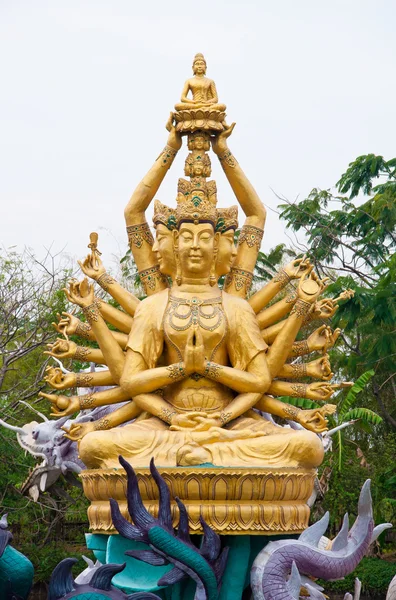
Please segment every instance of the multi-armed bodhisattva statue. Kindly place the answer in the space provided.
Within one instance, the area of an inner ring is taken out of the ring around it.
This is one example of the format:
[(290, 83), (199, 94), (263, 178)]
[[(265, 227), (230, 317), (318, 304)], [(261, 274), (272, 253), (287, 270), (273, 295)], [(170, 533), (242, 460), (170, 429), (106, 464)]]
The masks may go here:
[[(94, 284), (72, 282), (66, 292), (69, 300), (83, 309), (85, 322), (66, 312), (56, 326), (60, 333), (97, 341), (98, 348), (77, 345), (67, 339), (60, 339), (48, 349), (51, 356), (104, 363), (109, 369), (96, 373), (63, 375), (59, 369), (49, 369), (47, 381), (56, 390), (107, 385), (113, 388), (81, 396), (41, 394), (52, 402), (54, 416), (72, 415), (82, 409), (126, 401), (124, 405), (97, 422), (76, 425), (67, 434), (79, 442), (80, 457), (89, 468), (117, 467), (119, 453), (138, 466), (147, 466), (151, 456), (162, 466), (213, 464), (217, 466), (266, 466), (317, 467), (323, 459), (323, 446), (317, 434), (327, 430), (326, 415), (333, 413), (336, 406), (325, 404), (319, 409), (303, 410), (276, 399), (281, 396), (293, 396), (326, 402), (342, 384), (329, 384), (332, 374), (327, 352), (340, 334), (323, 324), (304, 340), (295, 341), (301, 328), (314, 319), (328, 319), (335, 313), (339, 299), (319, 299), (327, 284), (314, 273), (308, 258), (300, 258), (283, 267), (269, 283), (249, 297), (254, 268), (263, 236), (266, 210), (227, 144), (234, 126), (227, 127), (224, 118), (225, 105), (219, 104), (214, 83), (205, 77), (206, 63), (201, 54), (194, 59), (194, 77), (186, 82), (181, 101), (167, 123), (169, 134), (166, 146), (132, 195), (125, 212), (130, 247), (147, 297), (141, 302), (106, 272), (95, 247), (80, 266), (85, 275), (93, 279), (120, 304), (122, 311), (95, 297)], [(186, 179), (179, 179), (176, 208), (170, 208), (156, 200), (154, 207), (155, 242), (145, 215), (182, 144), (182, 135), (187, 135), (189, 152), (185, 165)], [(217, 156), (246, 219), (234, 246), (238, 207), (217, 208), (216, 184), (211, 179), (210, 146)], [(259, 411), (299, 423), (304, 429), (282, 428)], [(323, 355), (307, 363), (297, 358), (317, 351)], [(294, 280), (298, 283), (287, 293), (281, 292)], [(225, 275), (224, 289), (219, 289), (218, 280)], [(191, 89), (193, 98), (186, 97)]]

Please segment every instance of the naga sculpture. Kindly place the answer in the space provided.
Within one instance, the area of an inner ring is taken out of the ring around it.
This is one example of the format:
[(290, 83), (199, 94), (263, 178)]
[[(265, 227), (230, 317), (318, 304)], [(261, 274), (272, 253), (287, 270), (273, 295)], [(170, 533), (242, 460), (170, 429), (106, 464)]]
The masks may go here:
[[(297, 540), (281, 540), (269, 543), (256, 558), (251, 571), (251, 584), (253, 592), (254, 600), (287, 600), (298, 599), (300, 594), (301, 580), (298, 573), (302, 572), (306, 575), (326, 579), (341, 579), (354, 570), (367, 551), (369, 547), (385, 529), (393, 526), (387, 523), (374, 527), (372, 504), (370, 489), (370, 479), (363, 485), (360, 495), (358, 509), (358, 517), (349, 532), (348, 515), (345, 515), (342, 527), (336, 537), (332, 542), (330, 550), (319, 549), (318, 545), (327, 528), (329, 521), (329, 513), (326, 513), (322, 519), (304, 531)], [(292, 572), (292, 587), (288, 581), (288, 577)], [(324, 599), (325, 595), (317, 596), (313, 596)], [(295, 588), (293, 593), (291, 587)]]

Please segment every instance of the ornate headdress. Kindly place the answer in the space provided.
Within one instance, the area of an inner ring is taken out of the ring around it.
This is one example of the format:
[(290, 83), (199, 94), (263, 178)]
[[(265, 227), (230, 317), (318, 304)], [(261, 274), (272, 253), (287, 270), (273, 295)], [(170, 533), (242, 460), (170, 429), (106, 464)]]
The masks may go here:
[(216, 206), (217, 199), (216, 194), (216, 185), (215, 181), (206, 182), (205, 178), (197, 177), (188, 181), (183, 179), (179, 179), (178, 184), (177, 207), (175, 213), (178, 228), (182, 222), (192, 222), (196, 224), (203, 222), (209, 222), (215, 227), (218, 217)]
[(201, 164), (203, 171), (203, 176), (206, 177), (210, 176), (211, 172), (211, 163), (210, 158), (207, 154), (203, 152), (198, 154), (191, 152), (187, 157), (185, 163), (185, 176), (194, 176), (194, 167), (199, 164)]
[(218, 220), (216, 224), (215, 230), (224, 233), (227, 231), (232, 229), (235, 230), (238, 228), (238, 206), (234, 205), (228, 208), (218, 208)]
[(155, 225), (160, 224), (164, 224), (169, 230), (176, 229), (176, 220), (175, 209), (169, 207), (163, 204), (159, 200), (155, 200), (154, 205), (154, 210), (153, 221)]
[(193, 61), (193, 65), (194, 65), (196, 61), (201, 60), (205, 63), (205, 66), (207, 66), (207, 64), (203, 54), (201, 53), (197, 53), (194, 57)]

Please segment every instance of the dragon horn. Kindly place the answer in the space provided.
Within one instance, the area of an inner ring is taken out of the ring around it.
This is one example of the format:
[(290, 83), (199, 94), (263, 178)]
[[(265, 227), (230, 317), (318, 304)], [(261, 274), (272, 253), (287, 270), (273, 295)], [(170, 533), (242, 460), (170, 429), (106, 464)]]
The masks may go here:
[(127, 497), (128, 511), (135, 525), (145, 530), (156, 522), (154, 519), (145, 508), (142, 501), (140, 492), (139, 490), (137, 477), (131, 465), (121, 456), (119, 456), (119, 461), (121, 465), (125, 470), (128, 478), (127, 491)]
[(155, 466), (154, 459), (153, 457), (150, 462), (150, 471), (157, 486), (159, 491), (159, 510), (158, 519), (159, 523), (168, 529), (168, 530), (173, 531), (173, 526), (171, 508), (171, 502), (169, 489), (166, 483)]
[(331, 551), (338, 551), (346, 548), (348, 540), (349, 526), (349, 520), (348, 513), (345, 513), (342, 526), (339, 532), (332, 542)]
[(292, 565), (291, 574), (287, 584), (287, 588), (290, 595), (294, 600), (299, 600), (300, 596), (301, 582), (301, 578), (297, 567), (295, 562), (293, 561)]
[(90, 580), (89, 585), (94, 588), (100, 590), (109, 591), (111, 587), (111, 582), (113, 577), (118, 573), (124, 570), (126, 563), (120, 564), (110, 564), (101, 565), (95, 572)]
[(118, 503), (111, 497), (110, 502), (111, 514), (113, 523), (118, 532), (125, 538), (134, 540), (139, 541), (144, 541), (149, 543), (149, 540), (145, 530), (135, 526), (128, 522), (121, 514)]
[(20, 427), (14, 426), (7, 423), (1, 419), (0, 420), (0, 425), (1, 425), (7, 429), (8, 429), (17, 433), (21, 435), (26, 435), (26, 432)]
[(312, 546), (317, 547), (321, 538), (325, 532), (328, 526), (330, 517), (329, 512), (326, 512), (324, 516), (317, 522), (308, 528), (299, 536), (298, 540)]
[(206, 522), (201, 515), (200, 520), (204, 533), (202, 544), (200, 549), (200, 553), (205, 559), (209, 561), (217, 559), (219, 555), (221, 546), (220, 538), (217, 534)]
[(177, 528), (177, 536), (179, 539), (187, 544), (192, 545), (192, 544), (189, 532), (189, 522), (187, 510), (185, 506), (181, 500), (177, 497), (174, 497), (179, 509), (179, 522)]
[(75, 585), (71, 571), (73, 565), (78, 562), (76, 558), (66, 558), (57, 565), (52, 573), (49, 584), (48, 600), (57, 600), (63, 597), (75, 589)]
[(48, 422), (49, 421), (47, 417), (43, 414), (37, 410), (28, 403), (22, 400), (19, 400), (19, 402), (27, 407), (32, 411), (42, 418), (42, 419), (44, 422)]

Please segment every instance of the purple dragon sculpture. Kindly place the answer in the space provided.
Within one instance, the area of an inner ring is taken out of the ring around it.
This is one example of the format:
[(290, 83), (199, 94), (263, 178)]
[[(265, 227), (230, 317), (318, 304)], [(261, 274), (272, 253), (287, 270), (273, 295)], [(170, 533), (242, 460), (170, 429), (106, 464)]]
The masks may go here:
[(161, 565), (172, 564), (173, 568), (166, 573), (158, 582), (158, 586), (165, 586), (177, 583), (190, 576), (197, 584), (194, 600), (217, 600), (222, 576), (226, 564), (228, 553), (228, 548), (221, 550), (221, 543), (220, 538), (207, 524), (201, 516), (201, 522), (204, 532), (200, 549), (193, 544), (189, 535), (188, 514), (184, 505), (177, 497), (175, 499), (179, 509), (179, 521), (177, 533), (173, 530), (171, 509), (170, 494), (167, 484), (157, 470), (152, 459), (150, 466), (150, 470), (159, 490), (159, 510), (158, 519), (154, 518), (144, 507), (139, 490), (137, 477), (131, 465), (120, 456), (119, 461), (126, 471), (128, 479), (127, 492), (128, 511), (133, 521), (133, 525), (123, 518), (120, 512), (118, 504), (115, 500), (110, 499), (113, 523), (121, 535), (128, 539), (146, 543), (151, 550), (129, 550), (126, 554), (152, 565)]
[(302, 533), (298, 540), (281, 540), (269, 543), (258, 555), (253, 565), (251, 573), (251, 584), (254, 600), (295, 600), (299, 598), (301, 585), (304, 585), (309, 592), (312, 599), (326, 599), (319, 587), (302, 580), (300, 573), (327, 580), (335, 580), (343, 578), (354, 570), (370, 546), (385, 529), (389, 528), (392, 524), (387, 523), (374, 527), (369, 479), (363, 485), (360, 495), (358, 509), (358, 516), (350, 531), (347, 513), (344, 518), (342, 528), (332, 543), (331, 550), (322, 550), (317, 547), (327, 528), (329, 521), (329, 513)]

